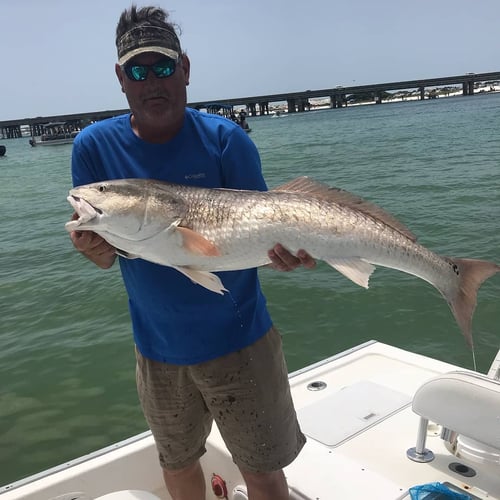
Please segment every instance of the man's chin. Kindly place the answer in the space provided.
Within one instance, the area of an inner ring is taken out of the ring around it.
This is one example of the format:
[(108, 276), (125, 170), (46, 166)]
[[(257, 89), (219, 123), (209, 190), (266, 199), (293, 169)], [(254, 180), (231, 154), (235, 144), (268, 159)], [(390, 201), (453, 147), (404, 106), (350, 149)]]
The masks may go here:
[(147, 118), (156, 120), (159, 118), (166, 119), (173, 116), (175, 114), (173, 109), (169, 102), (165, 100), (162, 101), (156, 100), (146, 103), (142, 108), (142, 115)]

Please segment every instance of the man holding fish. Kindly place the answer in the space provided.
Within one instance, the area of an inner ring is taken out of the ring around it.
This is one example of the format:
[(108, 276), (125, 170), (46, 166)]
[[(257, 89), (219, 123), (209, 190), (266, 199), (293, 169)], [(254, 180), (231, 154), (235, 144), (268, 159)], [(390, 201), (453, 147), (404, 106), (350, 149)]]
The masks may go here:
[[(205, 484), (199, 460), (205, 451), (204, 445), (214, 419), (246, 482), (250, 500), (288, 499), (288, 489), (282, 469), (294, 460), (305, 442), (297, 421), (291, 397), (280, 336), (272, 324), (255, 268), (220, 273), (228, 293), (217, 294), (195, 283), (196, 277), (189, 269), (185, 272), (193, 281), (174, 269), (140, 259), (120, 258), (120, 266), (127, 291), (136, 347), (138, 392), (146, 419), (154, 435), (167, 488), (174, 499), (205, 499)], [(189, 83), (190, 60), (182, 50), (173, 24), (168, 21), (168, 14), (159, 7), (132, 7), (123, 12), (117, 25), (116, 40), (118, 59), (115, 71), (132, 113), (99, 122), (84, 129), (75, 140), (72, 159), (73, 184), (77, 186), (113, 179), (148, 178), (195, 186), (266, 191), (258, 151), (241, 127), (224, 118), (186, 108), (186, 87)], [(72, 241), (77, 250), (104, 270), (114, 264), (117, 253), (127, 258), (127, 252), (116, 248), (95, 232), (69, 227)], [(300, 265), (311, 269), (316, 263), (303, 249), (293, 255), (280, 245), (275, 245), (266, 255), (274, 268), (288, 272)], [(73, 215), (73, 223), (94, 217), (96, 213), (89, 205)], [(190, 236), (193, 248), (202, 253), (212, 251), (206, 240)]]
[(397, 269), (427, 281), (443, 295), (468, 345), (473, 348), (472, 319), (480, 284), (500, 271), (500, 266), (486, 261), (441, 256), (419, 244), (406, 226), (379, 207), (348, 192), (302, 177), (267, 192), (257, 151), (242, 128), (227, 119), (186, 108), (186, 87), (189, 83), (190, 63), (163, 9), (133, 7), (122, 14), (117, 29), (118, 62), (115, 71), (132, 112), (85, 128), (74, 141), (72, 165), (74, 187), (67, 198), (76, 212), (66, 227), (76, 248), (103, 269), (112, 266), (117, 254), (128, 295), (136, 347), (138, 392), (144, 412), (156, 441), (167, 487), (174, 499), (204, 499), (203, 475), (198, 461), (214, 419), (246, 482), (250, 499), (288, 499), (288, 489), (282, 468), (292, 462), (304, 444), (291, 399), (280, 336), (273, 327), (258, 280), (256, 267), (269, 264), (278, 269), (290, 270), (300, 265), (311, 268), (319, 258), (364, 289), (377, 265)]

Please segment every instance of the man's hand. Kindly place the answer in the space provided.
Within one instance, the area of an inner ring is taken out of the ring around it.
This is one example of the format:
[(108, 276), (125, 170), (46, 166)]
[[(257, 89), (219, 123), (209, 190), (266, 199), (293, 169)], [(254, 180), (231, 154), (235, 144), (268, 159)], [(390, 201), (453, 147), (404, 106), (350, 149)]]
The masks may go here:
[(274, 248), (269, 251), (268, 255), (271, 260), (270, 267), (280, 271), (290, 271), (295, 269), (300, 266), (310, 269), (314, 268), (316, 266), (316, 262), (308, 253), (303, 250), (299, 250), (296, 257), (280, 244), (276, 244)]
[[(102, 237), (91, 231), (71, 231), (70, 237), (75, 248), (96, 265), (104, 269), (110, 268), (113, 264), (116, 258), (115, 248), (105, 241)], [(73, 221), (79, 216), (75, 213), (72, 218)]]

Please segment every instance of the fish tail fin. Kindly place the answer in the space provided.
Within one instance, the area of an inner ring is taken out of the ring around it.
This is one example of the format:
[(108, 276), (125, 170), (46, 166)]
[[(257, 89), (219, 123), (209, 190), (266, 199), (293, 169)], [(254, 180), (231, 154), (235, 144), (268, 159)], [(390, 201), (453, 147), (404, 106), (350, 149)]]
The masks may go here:
[(472, 325), (472, 318), (477, 302), (477, 294), (480, 287), (484, 281), (498, 272), (500, 272), (500, 267), (494, 263), (486, 261), (471, 259), (466, 259), (450, 258), (449, 261), (457, 266), (457, 272), (459, 276), (459, 283), (458, 290), (454, 298), (446, 297), (455, 318), (462, 332), (469, 347), (473, 350)]

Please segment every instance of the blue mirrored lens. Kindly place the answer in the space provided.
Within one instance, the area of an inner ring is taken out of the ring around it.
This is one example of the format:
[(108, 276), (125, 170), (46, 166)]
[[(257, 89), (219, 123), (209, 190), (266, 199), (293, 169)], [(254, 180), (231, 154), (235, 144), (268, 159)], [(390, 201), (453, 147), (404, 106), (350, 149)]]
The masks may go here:
[(137, 81), (141, 81), (146, 79), (148, 71), (148, 67), (139, 65), (135, 65), (130, 67), (130, 72), (132, 76), (132, 79)]
[(171, 76), (175, 72), (176, 66), (176, 60), (166, 57), (152, 65), (125, 64), (124, 70), (129, 79), (136, 81), (142, 81), (146, 80), (149, 70), (152, 70), (157, 78), (165, 78)]
[(155, 74), (159, 78), (164, 78), (170, 76), (174, 73), (176, 66), (176, 61), (167, 57), (166, 59), (162, 60), (151, 66), (151, 68)]

